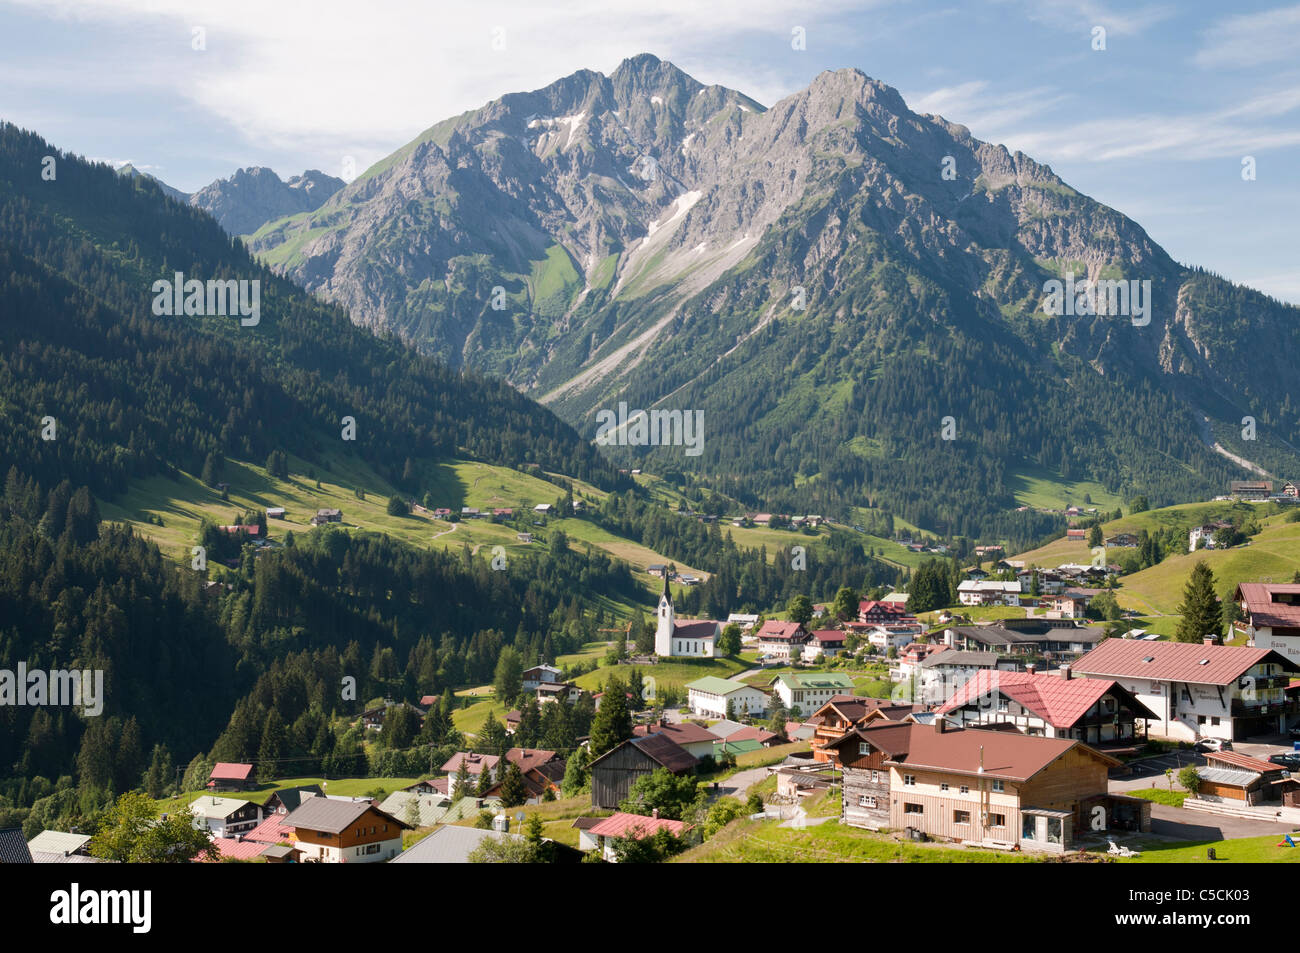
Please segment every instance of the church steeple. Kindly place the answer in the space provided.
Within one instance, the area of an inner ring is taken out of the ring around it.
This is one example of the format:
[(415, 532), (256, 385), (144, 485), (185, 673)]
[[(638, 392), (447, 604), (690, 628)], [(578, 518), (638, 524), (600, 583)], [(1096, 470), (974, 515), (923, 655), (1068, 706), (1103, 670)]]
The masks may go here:
[(672, 639), (675, 628), (675, 616), (670, 587), (670, 580), (675, 568), (669, 565), (665, 570), (663, 590), (658, 604), (655, 643), (655, 654), (661, 657), (668, 657), (672, 655)]

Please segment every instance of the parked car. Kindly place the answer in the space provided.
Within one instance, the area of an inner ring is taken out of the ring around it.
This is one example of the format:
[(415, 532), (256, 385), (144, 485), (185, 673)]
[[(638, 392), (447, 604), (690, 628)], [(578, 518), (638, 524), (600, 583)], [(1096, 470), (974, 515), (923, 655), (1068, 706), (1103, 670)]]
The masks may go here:
[(1289, 731), (1289, 736), (1294, 739), (1300, 740), (1300, 726), (1296, 727), (1292, 727)]
[(1228, 751), (1232, 750), (1232, 742), (1225, 740), (1211, 737), (1199, 739), (1195, 744), (1196, 750), (1203, 751)]
[(1300, 752), (1291, 752), (1289, 753), (1275, 754), (1268, 757), (1269, 762), (1284, 768), (1289, 771), (1296, 772), (1300, 771)]

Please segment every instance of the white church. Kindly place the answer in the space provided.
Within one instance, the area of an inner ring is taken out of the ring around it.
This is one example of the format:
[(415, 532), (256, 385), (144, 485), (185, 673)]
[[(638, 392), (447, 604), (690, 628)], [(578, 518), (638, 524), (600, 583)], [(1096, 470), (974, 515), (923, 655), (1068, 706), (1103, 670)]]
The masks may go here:
[(660, 657), (688, 657), (711, 658), (716, 656), (716, 641), (721, 632), (721, 623), (709, 620), (677, 620), (672, 602), (669, 583), (670, 571), (665, 571), (663, 592), (658, 604), (657, 625), (655, 639), (655, 654)]

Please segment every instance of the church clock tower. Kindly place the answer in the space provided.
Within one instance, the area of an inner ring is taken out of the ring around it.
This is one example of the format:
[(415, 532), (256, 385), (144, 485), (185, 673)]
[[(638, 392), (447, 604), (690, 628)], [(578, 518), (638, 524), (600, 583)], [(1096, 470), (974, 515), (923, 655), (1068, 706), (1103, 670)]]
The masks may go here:
[(670, 657), (672, 653), (672, 639), (675, 628), (675, 615), (671, 597), (669, 580), (672, 573), (671, 567), (665, 569), (664, 584), (663, 590), (658, 604), (655, 643), (655, 654), (661, 657)]

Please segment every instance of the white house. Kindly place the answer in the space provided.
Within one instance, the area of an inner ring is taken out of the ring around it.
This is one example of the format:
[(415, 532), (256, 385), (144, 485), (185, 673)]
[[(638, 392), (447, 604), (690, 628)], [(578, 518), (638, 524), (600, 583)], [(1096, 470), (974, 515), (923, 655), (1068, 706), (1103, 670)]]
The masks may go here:
[(981, 580), (965, 580), (958, 585), (958, 596), (961, 603), (969, 606), (992, 605), (1020, 606), (1021, 582)]
[(716, 641), (721, 632), (721, 624), (713, 620), (687, 620), (677, 621), (671, 598), (669, 580), (665, 577), (664, 586), (658, 606), (654, 653), (660, 657), (686, 657), (711, 658), (716, 656)]
[(733, 716), (741, 716), (747, 712), (751, 715), (761, 716), (766, 714), (768, 707), (768, 696), (759, 688), (737, 681), (707, 675), (687, 684), (688, 705), (693, 715), (709, 718), (727, 718), (727, 702), (731, 702)]
[(540, 685), (550, 683), (560, 683), (562, 672), (559, 668), (545, 664), (539, 664), (524, 671), (522, 677), (522, 687), (525, 692), (534, 692)]
[(1194, 741), (1200, 738), (1235, 740), (1259, 734), (1284, 732), (1296, 722), (1285, 694), (1291, 673), (1300, 668), (1280, 653), (1264, 648), (1110, 638), (1073, 663), (1073, 671), (1088, 678), (1112, 678), (1158, 716), (1147, 722), (1148, 735), (1179, 741)]
[(780, 675), (772, 680), (772, 687), (787, 709), (798, 708), (804, 715), (810, 715), (836, 695), (853, 694), (853, 680), (845, 674), (834, 672), (824, 673), (793, 673)]
[(208, 795), (201, 795), (188, 805), (188, 810), (193, 816), (192, 825), (195, 829), (207, 831), (214, 837), (229, 837), (252, 830), (262, 821), (260, 806), (247, 800)]
[(1189, 552), (1194, 552), (1203, 545), (1207, 549), (1217, 548), (1214, 535), (1218, 530), (1231, 528), (1232, 524), (1217, 521), (1193, 527), (1189, 533)]
[(904, 647), (914, 641), (923, 629), (919, 626), (877, 626), (866, 632), (866, 641), (873, 646), (882, 654), (887, 654), (889, 649), (893, 648), (897, 652), (901, 652)]

